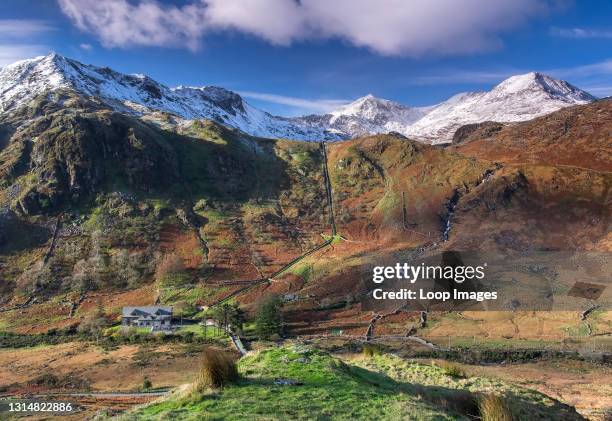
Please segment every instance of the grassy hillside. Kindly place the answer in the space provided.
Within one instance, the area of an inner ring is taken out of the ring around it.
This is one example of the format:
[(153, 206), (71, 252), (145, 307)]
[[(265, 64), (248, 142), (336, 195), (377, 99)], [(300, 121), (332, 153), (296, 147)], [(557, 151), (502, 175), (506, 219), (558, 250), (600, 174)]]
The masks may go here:
[[(575, 411), (537, 392), (520, 388), (495, 380), (475, 377), (443, 367), (407, 361), (391, 355), (374, 355), (370, 357), (359, 357), (343, 361), (322, 352), (298, 346), (266, 350), (240, 360), (239, 367), (242, 378), (237, 384), (203, 393), (184, 391), (166, 400), (152, 404), (120, 417), (124, 420), (156, 420), (173, 419), (180, 420), (213, 419), (235, 420), (250, 419), (282, 420), (287, 419), (303, 420), (320, 419), (341, 420), (364, 419), (396, 420), (400, 419), (433, 420), (474, 419), (480, 415), (477, 400), (490, 393), (503, 396), (516, 419), (582, 419)], [(289, 380), (296, 385), (278, 385), (279, 380)]]

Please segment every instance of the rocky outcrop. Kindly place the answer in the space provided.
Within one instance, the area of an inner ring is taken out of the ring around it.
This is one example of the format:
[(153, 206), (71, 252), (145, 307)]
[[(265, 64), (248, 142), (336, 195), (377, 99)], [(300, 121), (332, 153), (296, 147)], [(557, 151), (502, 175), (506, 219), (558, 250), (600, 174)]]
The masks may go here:
[(483, 139), (490, 138), (501, 130), (504, 126), (503, 124), (491, 121), (485, 121), (487, 122), (470, 124), (462, 126), (456, 130), (452, 140), (452, 144), (458, 144), (468, 142), (473, 139)]
[(64, 110), (38, 119), (25, 129), (17, 132), (13, 137), (12, 143), (32, 143), (31, 149), (27, 147), (25, 159), (29, 168), (28, 176), (18, 179), (21, 186), (19, 197), (12, 202), (13, 208), (22, 214), (35, 214), (55, 208), (64, 200), (76, 201), (106, 187), (119, 186), (150, 192), (168, 187), (178, 179), (178, 163), (174, 150), (159, 131), (133, 118), (108, 111), (99, 111), (80, 114)]

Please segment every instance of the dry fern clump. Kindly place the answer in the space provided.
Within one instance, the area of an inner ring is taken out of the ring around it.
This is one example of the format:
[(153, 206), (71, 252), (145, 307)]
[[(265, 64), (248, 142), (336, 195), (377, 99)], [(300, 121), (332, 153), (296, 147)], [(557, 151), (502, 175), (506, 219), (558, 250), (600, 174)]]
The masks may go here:
[(493, 394), (487, 394), (480, 397), (478, 404), (480, 419), (483, 421), (513, 421), (512, 413), (508, 403), (507, 399), (502, 396)]

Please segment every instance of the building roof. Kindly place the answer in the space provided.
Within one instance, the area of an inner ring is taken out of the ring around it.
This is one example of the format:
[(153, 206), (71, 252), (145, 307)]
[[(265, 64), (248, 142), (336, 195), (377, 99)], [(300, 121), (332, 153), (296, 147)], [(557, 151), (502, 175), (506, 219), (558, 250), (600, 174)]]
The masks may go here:
[(162, 316), (172, 316), (172, 306), (130, 306), (128, 307), (123, 307), (122, 312), (122, 317), (139, 317), (144, 318), (148, 317), (152, 318)]

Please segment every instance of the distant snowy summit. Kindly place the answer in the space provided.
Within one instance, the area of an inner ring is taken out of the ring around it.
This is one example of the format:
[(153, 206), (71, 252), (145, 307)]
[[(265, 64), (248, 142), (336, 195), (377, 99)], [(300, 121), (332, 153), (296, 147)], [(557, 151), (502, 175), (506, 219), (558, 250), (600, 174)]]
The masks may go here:
[(377, 98), (370, 94), (359, 99), (328, 114), (310, 117), (313, 121), (317, 121), (320, 127), (324, 127), (331, 132), (339, 134), (342, 138), (349, 138), (378, 133), (387, 133), (393, 131), (401, 133), (405, 133), (408, 127), (426, 115), (426, 109), (406, 106), (393, 101)]
[(466, 124), (488, 121), (505, 122), (513, 122), (530, 120), (568, 106), (590, 103), (597, 99), (588, 93), (575, 87), (567, 82), (555, 79), (537, 72), (533, 72), (522, 75), (513, 76), (505, 80), (488, 92), (479, 92), (461, 93), (431, 108), (424, 116), (409, 127), (403, 134), (436, 143), (450, 141), (458, 128)]
[(71, 89), (83, 95), (95, 97), (117, 111), (141, 115), (159, 111), (170, 113), (184, 119), (210, 119), (255, 136), (304, 140), (336, 140), (377, 133), (397, 132), (409, 137), (432, 143), (445, 143), (450, 141), (456, 129), (466, 124), (488, 121), (509, 122), (529, 120), (568, 106), (589, 103), (597, 98), (567, 83), (536, 72), (510, 77), (489, 91), (458, 94), (439, 104), (428, 107), (411, 107), (387, 100), (368, 95), (327, 114), (289, 118), (272, 115), (252, 106), (239, 95), (223, 88), (210, 86), (169, 88), (144, 75), (126, 75), (108, 68), (89, 65), (53, 53), (48, 55), (15, 63), (0, 69), (0, 113), (8, 113), (25, 105), (37, 96), (59, 89)]

